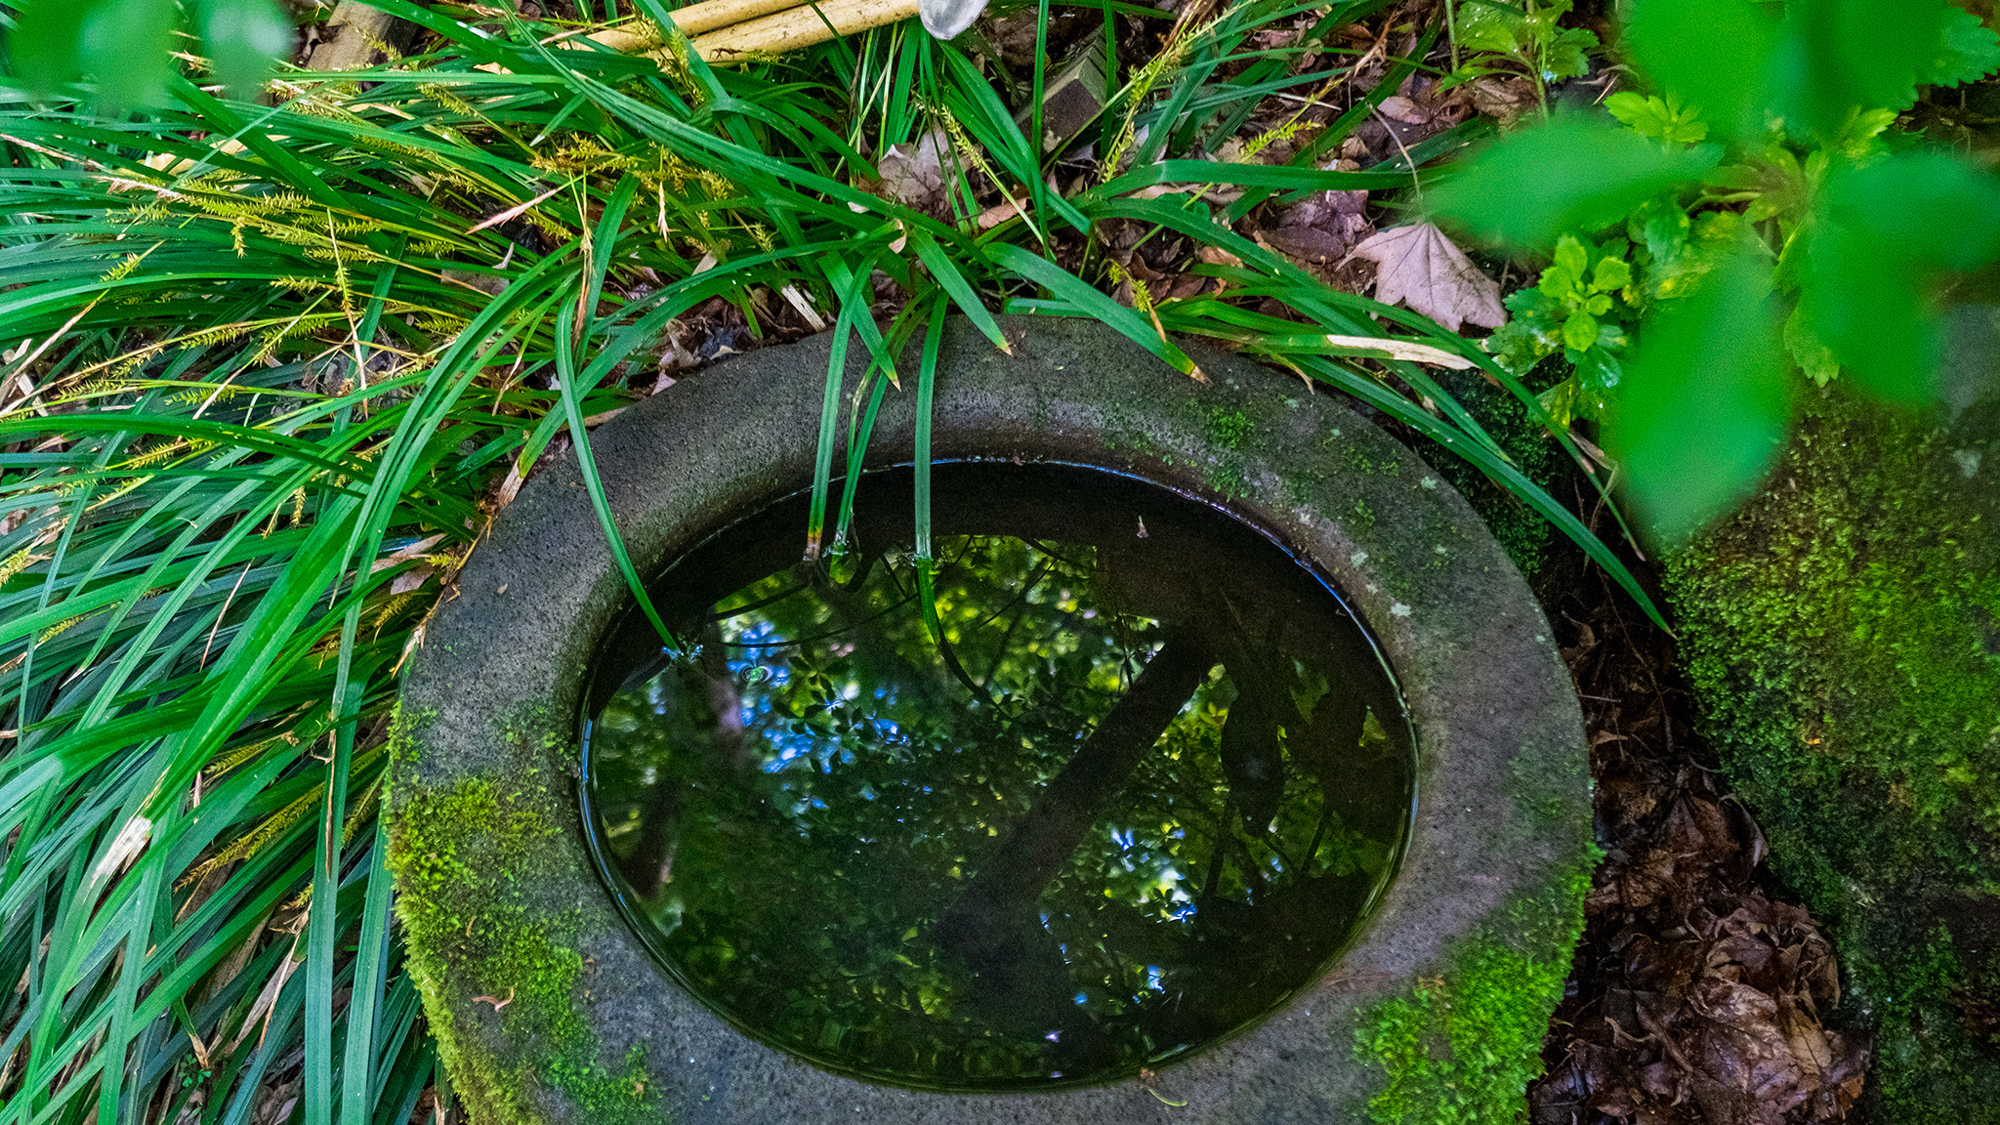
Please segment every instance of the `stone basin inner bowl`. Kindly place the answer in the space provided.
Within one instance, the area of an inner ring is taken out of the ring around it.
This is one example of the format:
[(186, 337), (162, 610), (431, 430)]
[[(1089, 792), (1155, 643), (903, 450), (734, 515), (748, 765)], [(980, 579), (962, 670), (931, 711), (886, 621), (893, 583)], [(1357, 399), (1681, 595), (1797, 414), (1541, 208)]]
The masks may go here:
[[(1341, 404), (1289, 377), (1191, 346), (1211, 381), (1193, 382), (1110, 330), (1073, 320), (1005, 319), (1014, 354), (1002, 354), (962, 323), (948, 330), (936, 385), (933, 457), (1088, 466), (1142, 479), (1227, 510), (1336, 585), (1395, 673), (1416, 739), (1414, 814), (1400, 871), (1339, 961), (1261, 1022), (1161, 1069), (1095, 1085), (1021, 1093), (938, 1093), (876, 1085), (818, 1068), (750, 1038), (696, 1000), (653, 958), (601, 882), (581, 820), (579, 724), (604, 647), (627, 630), (631, 598), (570, 457), (551, 464), (526, 485), (471, 557), (413, 660), (397, 724), (390, 844), (412, 968), (453, 1083), (479, 1122), (671, 1120), (757, 1123), (1294, 1122), (1422, 1113), (1425, 1098), (1485, 1096), (1530, 1072), (1568, 965), (1590, 863), (1590, 803), (1581, 715), (1543, 616), (1512, 564), (1463, 501), (1421, 459)], [(828, 346), (821, 337), (721, 364), (635, 406), (593, 434), (594, 453), (630, 556), (642, 575), (658, 574), (718, 530), (811, 482)], [(870, 443), (871, 468), (910, 461), (914, 394), (888, 395)]]

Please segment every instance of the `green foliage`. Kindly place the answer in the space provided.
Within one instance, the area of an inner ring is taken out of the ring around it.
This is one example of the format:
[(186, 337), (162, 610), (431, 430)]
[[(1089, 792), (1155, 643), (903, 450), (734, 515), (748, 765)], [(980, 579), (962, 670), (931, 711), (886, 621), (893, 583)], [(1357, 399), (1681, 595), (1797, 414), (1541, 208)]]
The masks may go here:
[(1617, 355), (1628, 344), (1627, 322), (1635, 301), (1632, 269), (1626, 258), (1630, 246), (1622, 239), (1608, 239), (1603, 246), (1590, 245), (1567, 233), (1558, 240), (1552, 265), (1544, 271), (1537, 286), (1510, 295), (1505, 301), (1514, 316), (1486, 342), (1502, 365), (1523, 375), (1546, 356), (1559, 351), (1584, 374), (1554, 394), (1545, 394), (1541, 399), (1559, 425), (1566, 425), (1571, 416), (1593, 411), (1579, 408), (1577, 391), (1584, 387), (1592, 398), (1619, 381), (1620, 366)]
[[(18, 17), (6, 39), (7, 55), (19, 84), (37, 98), (56, 98), (63, 88), (81, 79), (91, 80), (98, 104), (110, 113), (160, 103), (173, 72), (172, 43), (184, 20), (177, 0), (21, 0)], [(294, 49), (294, 26), (274, 0), (196, 0), (184, 19), (198, 34), (213, 78), (246, 98), (264, 81), (276, 59)], [(0, 87), (12, 84), (0, 73)]]
[[(1502, 140), (1432, 194), (1432, 207), (1497, 243), (1558, 255), (1531, 291), (1509, 300), (1520, 319), (1489, 342), (1503, 364), (1518, 372), (1558, 349), (1578, 368), (1575, 380), (1547, 399), (1553, 416), (1604, 416), (1606, 448), (1626, 452), (1625, 479), (1659, 535), (1678, 539), (1743, 495), (1768, 464), (1787, 417), (1782, 384), (1794, 369), (1823, 384), (1841, 369), (1881, 398), (1915, 404), (1934, 400), (1940, 349), (1935, 296), (1945, 276), (2000, 260), (2000, 182), (1946, 154), (1893, 148), (1882, 135), (1923, 84), (1956, 83), (2000, 68), (2000, 37), (1945, 0), (1899, 0), (1889, 7), (1841, 0), (1794, 0), (1783, 8), (1741, 0), (1638, 0), (1622, 48), (1658, 93), (1622, 92), (1606, 102), (1623, 127), (1564, 119)], [(1578, 253), (1624, 259), (1629, 241), (1632, 281), (1600, 296), (1577, 280)], [(1588, 331), (1608, 314), (1629, 331), (1591, 341)], [(1626, 239), (1588, 240), (1623, 218)], [(1639, 383), (1622, 388), (1621, 366), (1645, 373)], [(1727, 361), (1710, 369), (1709, 347), (1722, 348)], [(1638, 355), (1621, 358), (1629, 335)], [(1669, 453), (1675, 445), (1704, 459)]]
[[(1572, 0), (1449, 0), (1448, 13), (1455, 63), (1454, 82), (1497, 73), (1526, 74), (1533, 80), (1539, 102), (1546, 106), (1546, 83), (1585, 75), (1589, 69), (1588, 55), (1600, 47), (1596, 34), (1584, 28), (1563, 28), (1559, 21), (1571, 11)], [(1459, 62), (1460, 51), (1472, 53)]]

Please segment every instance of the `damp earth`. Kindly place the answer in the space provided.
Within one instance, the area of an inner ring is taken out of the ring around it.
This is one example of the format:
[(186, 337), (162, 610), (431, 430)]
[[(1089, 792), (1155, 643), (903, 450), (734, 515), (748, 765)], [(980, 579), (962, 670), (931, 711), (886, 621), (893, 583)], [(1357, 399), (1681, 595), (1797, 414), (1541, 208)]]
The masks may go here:
[(585, 818), (603, 875), (633, 926), (680, 984), (752, 1037), (843, 1074), (913, 1088), (955, 1091), (1030, 1089), (1112, 1080), (1167, 1062), (1250, 1027), (1331, 968), (1393, 876), (1410, 826), (1414, 744), (1401, 702), (1376, 648), (1327, 583), (1263, 535), (1203, 504), (1139, 480), (1064, 466), (954, 463), (934, 467), (932, 619), (912, 551), (912, 474), (905, 468), (862, 477), (843, 547), (818, 565), (798, 562), (809, 502), (793, 496), (737, 522), (676, 562), (649, 589), (687, 654), (669, 661), (645, 620), (630, 612), (601, 655), (586, 712)]

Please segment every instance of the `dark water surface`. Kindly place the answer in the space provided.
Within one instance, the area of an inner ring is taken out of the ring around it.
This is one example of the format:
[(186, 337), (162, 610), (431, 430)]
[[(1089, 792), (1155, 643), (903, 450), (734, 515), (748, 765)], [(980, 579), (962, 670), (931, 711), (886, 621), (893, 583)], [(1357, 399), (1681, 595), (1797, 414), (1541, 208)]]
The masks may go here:
[(605, 873), (638, 931), (683, 984), (749, 1034), (837, 1071), (892, 1084), (943, 1090), (1028, 1089), (1125, 1077), (1248, 1027), (1328, 969), (1395, 870), (1412, 808), (1412, 741), (1399, 699), (1369, 639), (1322, 582), (1262, 536), (1205, 506), (1145, 483), (1081, 468), (960, 463), (935, 467), (936, 605), (945, 644), (934, 642), (921, 613), (911, 546), (911, 473), (873, 473), (860, 483), (852, 551), (818, 569), (798, 565), (806, 503), (793, 497), (752, 516), (680, 560), (653, 588), (668, 623), (699, 649), (667, 666), (642, 621), (624, 627), (602, 656), (586, 739), (586, 814)]

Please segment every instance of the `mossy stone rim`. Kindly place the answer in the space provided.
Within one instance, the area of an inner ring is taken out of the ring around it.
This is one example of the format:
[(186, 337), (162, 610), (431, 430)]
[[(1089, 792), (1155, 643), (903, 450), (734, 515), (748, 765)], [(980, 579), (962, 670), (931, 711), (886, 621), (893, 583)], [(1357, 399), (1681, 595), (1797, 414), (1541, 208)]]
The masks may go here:
[[(1338, 967), (1261, 1025), (1147, 1078), (1048, 1093), (934, 1094), (875, 1086), (822, 1071), (745, 1037), (678, 988), (627, 926), (595, 875), (576, 808), (577, 716), (589, 666), (629, 598), (570, 456), (527, 484), (459, 574), (456, 593), (430, 623), (405, 685), (390, 806), (392, 850), (411, 962), (447, 1066), (478, 1121), (808, 1123), (866, 1120), (872, 1125), (1019, 1122), (1276, 1122), (1360, 1119), (1391, 1077), (1353, 1046), (1367, 1009), (1448, 973), (1467, 941), (1498, 941), (1535, 960), (1569, 955), (1521, 905), (1562, 901), (1590, 850), (1590, 798), (1581, 715), (1546, 622), (1526, 585), (1470, 509), (1428, 465), (1328, 394), (1237, 358), (1189, 346), (1210, 381), (1197, 383), (1101, 325), (1047, 318), (1002, 318), (1014, 354), (1002, 354), (962, 321), (948, 327), (936, 382), (934, 456), (1061, 461), (1133, 474), (1227, 508), (1330, 576), (1380, 644), (1401, 684), (1418, 736), (1417, 811), (1401, 874)], [(591, 435), (599, 469), (632, 559), (651, 574), (735, 517), (810, 482), (829, 346), (826, 336), (723, 363), (633, 407)], [(908, 462), (914, 437), (913, 393), (890, 393), (875, 427), (870, 465)], [(850, 388), (866, 363), (857, 347), (849, 359)]]

